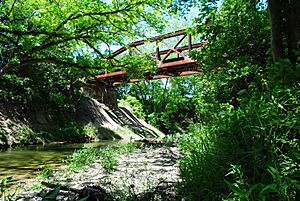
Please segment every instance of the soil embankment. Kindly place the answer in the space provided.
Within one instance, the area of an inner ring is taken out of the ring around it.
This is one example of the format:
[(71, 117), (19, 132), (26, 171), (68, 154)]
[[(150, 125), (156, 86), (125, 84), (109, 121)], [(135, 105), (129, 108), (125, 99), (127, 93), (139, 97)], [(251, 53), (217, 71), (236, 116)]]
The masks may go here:
[(106, 139), (104, 140), (121, 139), (129, 140), (131, 139), (154, 138), (160, 138), (165, 135), (147, 123), (143, 120), (136, 117), (129, 108), (121, 107), (110, 108), (94, 99), (89, 97), (82, 97), (78, 104), (75, 111), (66, 114), (67, 118), (76, 123), (76, 126), (83, 129), (87, 133), (74, 135), (70, 129), (70, 133), (64, 134), (60, 131), (66, 132), (66, 127), (62, 127), (57, 120), (54, 120), (55, 116), (47, 114), (46, 110), (41, 106), (37, 106), (30, 110), (23, 107), (13, 106), (2, 103), (0, 109), (0, 147), (11, 146), (21, 144), (32, 144), (56, 141), (81, 142), (89, 140), (97, 140)]
[(88, 98), (82, 99), (77, 111), (76, 115), (77, 121), (85, 125), (92, 125), (98, 128), (98, 138), (102, 139), (106, 139), (110, 140), (116, 138), (116, 139), (135, 140), (145, 138), (161, 138), (165, 135), (152, 126), (148, 124), (143, 120), (139, 118), (134, 115), (130, 108), (126, 107), (120, 107), (112, 109), (94, 99)]

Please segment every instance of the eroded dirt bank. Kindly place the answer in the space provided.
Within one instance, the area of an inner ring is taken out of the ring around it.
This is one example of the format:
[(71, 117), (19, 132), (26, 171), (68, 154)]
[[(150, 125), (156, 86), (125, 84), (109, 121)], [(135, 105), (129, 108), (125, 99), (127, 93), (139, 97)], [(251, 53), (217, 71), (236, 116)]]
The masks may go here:
[(104, 140), (123, 139), (127, 140), (147, 138), (161, 138), (165, 135), (141, 119), (134, 115), (130, 108), (124, 107), (119, 107), (111, 108), (95, 99), (88, 97), (82, 97), (76, 106), (74, 111), (66, 113), (63, 118), (48, 114), (42, 106), (36, 106), (30, 109), (23, 106), (13, 106), (7, 103), (0, 103), (0, 147), (11, 146), (23, 144), (32, 144), (52, 142), (84, 142), (92, 140)]

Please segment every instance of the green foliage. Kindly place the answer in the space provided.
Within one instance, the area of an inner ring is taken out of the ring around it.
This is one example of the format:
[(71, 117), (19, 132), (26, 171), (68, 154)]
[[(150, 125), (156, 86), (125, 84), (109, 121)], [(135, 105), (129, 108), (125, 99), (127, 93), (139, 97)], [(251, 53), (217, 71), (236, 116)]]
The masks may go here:
[(53, 176), (53, 174), (54, 170), (50, 167), (45, 167), (40, 171), (39, 176), (43, 179), (48, 179)]
[(82, 135), (84, 132), (84, 126), (74, 121), (70, 120), (65, 122), (65, 126), (61, 128), (61, 131), (62, 135), (77, 136), (84, 136)]
[(180, 134), (176, 133), (178, 134), (173, 134), (167, 135), (163, 138), (163, 142), (165, 146), (171, 147), (176, 146), (176, 144), (180, 137)]
[(269, 76), (269, 80), (270, 80), (272, 85), (274, 86), (285, 85), (290, 85), (300, 80), (300, 61), (295, 65), (288, 59), (283, 59), (273, 64), (271, 64), (267, 67), (267, 71)]
[(85, 125), (82, 124), (77, 122), (70, 118), (66, 118), (60, 122), (59, 123), (60, 128), (57, 132), (54, 137), (65, 141), (78, 142), (82, 142), (94, 140), (97, 140), (97, 135), (98, 129), (94, 126), (89, 124)]
[(189, 196), (191, 200), (200, 199), (206, 199), (225, 197), (228, 193), (227, 185), (232, 190), (235, 197), (240, 200), (269, 200), (267, 199), (279, 200), (292, 199), (294, 193), (297, 189), (300, 172), (299, 159), (296, 158), (294, 154), (300, 152), (299, 141), (299, 104), (299, 84), (295, 85), (297, 86), (276, 88), (265, 93), (263, 97), (257, 96), (253, 96), (248, 103), (236, 110), (226, 111), (214, 119), (213, 123), (201, 126), (196, 126), (191, 134), (184, 136), (181, 142), (181, 147), (184, 151), (184, 157), (180, 164), (182, 178), (184, 186), (183, 191)]
[[(129, 56), (127, 56), (127, 55), (122, 58), (122, 63), (125, 63), (126, 65), (124, 68), (128, 74), (130, 76), (127, 78), (132, 79), (144, 79), (145, 73), (152, 73), (156, 72), (157, 61), (148, 55), (147, 54), (142, 56), (138, 54), (133, 54)], [(130, 51), (132, 54), (131, 50)]]
[[(182, 130), (187, 128), (189, 124), (193, 120), (195, 112), (193, 102), (193, 97), (197, 90), (195, 89), (197, 88), (196, 83), (199, 78), (195, 76), (188, 77), (182, 78), (181, 77), (164, 80), (165, 81), (159, 80), (146, 81), (140, 83), (123, 86), (118, 89), (122, 99), (124, 99), (129, 95), (134, 97), (142, 104), (143, 110), (145, 114), (145, 119), (153, 125), (157, 127), (165, 133), (171, 133), (182, 132)], [(178, 119), (182, 119), (179, 123)]]
[(14, 131), (19, 135), (18, 138), (20, 144), (30, 144), (34, 142), (41, 142), (41, 141), (34, 131), (27, 126), (23, 124), (22, 126), (22, 124), (17, 127), (16, 127)]
[(203, 15), (199, 16), (197, 30), (208, 43), (201, 51), (193, 51), (191, 56), (199, 60), (206, 70), (219, 71), (216, 75), (207, 73), (198, 85), (203, 86), (194, 99), (197, 110), (196, 114), (201, 123), (190, 126), (190, 133), (182, 136), (180, 143), (184, 156), (180, 163), (181, 174), (183, 181), (181, 188), (182, 192), (191, 200), (297, 200), (299, 196), (299, 160), (292, 154), (299, 152), (299, 118), (299, 83), (299, 66), (291, 64), (289, 60), (284, 59), (274, 64), (267, 64), (267, 57), (266, 53), (269, 47), (269, 25), (266, 7), (258, 1), (239, 1), (225, 0), (219, 9), (212, 0), (200, 2)]
[(101, 165), (105, 170), (109, 172), (113, 170), (118, 163), (117, 157), (116, 156), (117, 152), (112, 148), (111, 147), (107, 147), (107, 148), (101, 150), (100, 157)]
[(98, 130), (95, 126), (91, 125), (87, 124), (89, 125), (85, 125), (83, 128), (83, 131), (84, 135), (89, 137), (91, 139), (96, 139), (97, 141), (97, 136), (96, 138)]
[(210, 42), (201, 51), (197, 51), (196, 56), (206, 69), (213, 69), (221, 67), (238, 70), (250, 65), (257, 64), (264, 65), (266, 61), (265, 57), (266, 53), (269, 48), (270, 28), (268, 17), (268, 13), (264, 6), (257, 1), (229, 0), (223, 1), (219, 9), (215, 0), (206, 0), (201, 3), (200, 9), (202, 14), (196, 19), (198, 24), (196, 32), (201, 33), (204, 40)]
[(30, 94), (30, 88), (28, 85), (29, 79), (27, 78), (22, 78), (13, 73), (11, 74), (7, 74), (1, 77), (0, 78), (2, 85), (1, 84), (0, 95), (0, 100), (4, 101), (17, 102), (17, 103), (26, 101), (26, 96)]
[(125, 95), (125, 97), (123, 99), (119, 100), (118, 101), (119, 106), (124, 107), (128, 106), (132, 109), (134, 114), (141, 118), (144, 118), (145, 116), (144, 112), (143, 111), (143, 105), (134, 97), (130, 95)]
[(12, 178), (13, 177), (8, 177), (0, 179), (0, 197), (1, 197), (3, 201), (11, 201), (13, 197), (16, 194), (14, 193), (7, 193), (12, 185), (13, 185)]
[(57, 197), (59, 194), (61, 186), (59, 186), (50, 191), (44, 196), (43, 195), (42, 201), (55, 201)]
[(119, 145), (115, 147), (107, 147), (103, 149), (100, 150), (99, 155), (101, 165), (105, 170), (109, 172), (113, 170), (118, 164), (117, 156), (120, 154), (128, 153), (134, 151), (139, 145), (140, 144), (132, 143), (126, 143), (128, 144)]
[(66, 159), (66, 163), (68, 164), (68, 170), (70, 171), (74, 171), (79, 169), (83, 167), (84, 166), (88, 165), (97, 159), (98, 155), (97, 149), (86, 146), (85, 146), (81, 149), (77, 150), (70, 156)]

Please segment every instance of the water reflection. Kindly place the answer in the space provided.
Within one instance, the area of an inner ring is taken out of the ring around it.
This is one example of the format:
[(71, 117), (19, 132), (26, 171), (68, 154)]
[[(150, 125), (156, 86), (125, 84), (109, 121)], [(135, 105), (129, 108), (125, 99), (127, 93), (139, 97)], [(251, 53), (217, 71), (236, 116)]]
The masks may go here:
[(117, 143), (114, 141), (102, 141), (102, 142), (83, 144), (57, 144), (39, 145), (11, 148), (5, 151), (0, 151), (0, 178), (8, 176), (13, 176), (14, 180), (21, 180), (31, 178), (37, 175), (38, 171), (45, 167), (57, 168), (62, 165), (62, 160), (75, 151), (73, 150), (79, 149), (85, 145), (93, 147), (103, 147), (112, 144)]

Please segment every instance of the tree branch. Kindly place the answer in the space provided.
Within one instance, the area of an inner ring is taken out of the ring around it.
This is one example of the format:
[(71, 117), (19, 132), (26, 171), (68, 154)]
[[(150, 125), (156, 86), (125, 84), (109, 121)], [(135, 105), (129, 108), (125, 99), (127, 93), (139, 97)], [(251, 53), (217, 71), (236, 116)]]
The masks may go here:
[(113, 23), (109, 17), (110, 16), (106, 16), (106, 18), (110, 23), (111, 25), (120, 30), (124, 32), (125, 32), (129, 33), (130, 31), (131, 30), (126, 30), (120, 27), (115, 25), (115, 23)]
[[(145, 2), (142, 1), (132, 5), (127, 5), (125, 8), (112, 11), (104, 12), (95, 12), (83, 13), (76, 15), (79, 12), (77, 11), (73, 13), (66, 19), (61, 23), (59, 24), (55, 30), (55, 32), (59, 31), (60, 29), (70, 21), (78, 19), (82, 17), (89, 16), (89, 17), (98, 16), (105, 16), (119, 13), (124, 11), (128, 11), (132, 9), (133, 7), (141, 4)], [(44, 41), (46, 41), (52, 38), (54, 36), (50, 36)]]
[(56, 32), (51, 32), (36, 30), (25, 31), (17, 30), (12, 30), (6, 29), (2, 27), (0, 27), (0, 32), (13, 34), (18, 36), (31, 35), (35, 36), (42, 35), (46, 35), (57, 36), (55, 37), (60, 36), (64, 36), (64, 34), (54, 33)]
[(12, 4), (11, 8), (7, 14), (5, 15), (8, 17), (12, 11), (17, 1), (18, 0), (14, 0), (13, 4)]
[(32, 65), (36, 64), (45, 63), (51, 64), (60, 65), (77, 68), (82, 70), (95, 69), (99, 70), (99, 68), (97, 67), (89, 66), (85, 66), (75, 63), (65, 61), (57, 59), (58, 58), (36, 58), (38, 59), (34, 59), (26, 60), (23, 61), (19, 64), (12, 64), (7, 66), (6, 68), (12, 69), (12, 68), (25, 66), (28, 65)]
[(102, 53), (91, 44), (88, 40), (84, 39), (83, 40), (84, 44), (85, 43), (91, 48), (98, 54), (102, 57), (101, 58), (105, 59), (105, 58)]
[(10, 37), (0, 32), (0, 35), (7, 39), (7, 40), (13, 44), (15, 44), (13, 45), (17, 47), (17, 49), (21, 50), (21, 49), (17, 42), (16, 42)]
[(43, 50), (59, 44), (61, 44), (72, 40), (76, 40), (76, 39), (78, 40), (84, 38), (89, 38), (89, 36), (76, 36), (78, 37), (74, 37), (66, 38), (62, 40), (49, 42), (49, 43), (39, 46), (37, 46), (33, 48), (26, 54), (31, 55), (35, 52)]

